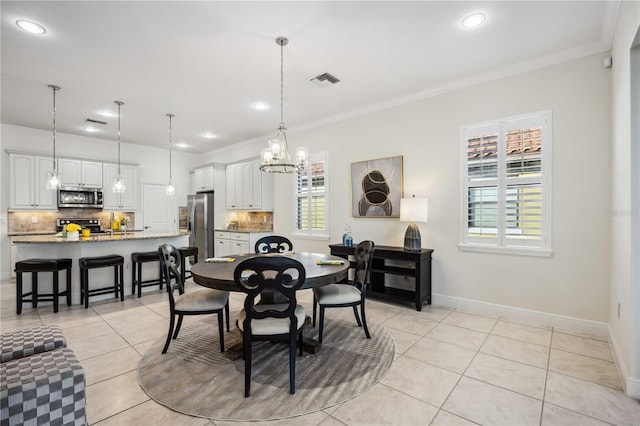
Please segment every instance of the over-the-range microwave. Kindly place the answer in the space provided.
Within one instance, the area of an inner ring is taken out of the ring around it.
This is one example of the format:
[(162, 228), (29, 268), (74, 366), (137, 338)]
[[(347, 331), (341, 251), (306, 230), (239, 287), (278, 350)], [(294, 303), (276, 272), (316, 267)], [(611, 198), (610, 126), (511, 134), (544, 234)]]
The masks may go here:
[(103, 192), (102, 188), (87, 188), (63, 187), (58, 190), (58, 207), (75, 208), (103, 208)]

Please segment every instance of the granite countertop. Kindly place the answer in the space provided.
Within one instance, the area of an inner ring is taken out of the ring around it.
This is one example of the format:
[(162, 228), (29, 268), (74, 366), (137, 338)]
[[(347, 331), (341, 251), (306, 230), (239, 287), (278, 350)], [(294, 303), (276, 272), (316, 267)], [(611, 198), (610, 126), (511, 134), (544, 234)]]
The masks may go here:
[(10, 237), (19, 236), (48, 235), (53, 235), (57, 234), (55, 232), (47, 231), (32, 231), (28, 232), (9, 232), (7, 235)]
[(273, 230), (255, 229), (239, 229), (235, 230), (223, 229), (214, 229), (214, 231), (219, 232), (223, 232), (244, 233), (273, 233)]
[(145, 232), (135, 232), (119, 233), (115, 232), (113, 236), (109, 234), (103, 234), (93, 235), (89, 237), (80, 237), (77, 239), (70, 239), (55, 235), (33, 235), (17, 236), (12, 238), (12, 242), (16, 244), (27, 243), (87, 243), (96, 242), (119, 241), (150, 239), (156, 239), (173, 237), (186, 236), (190, 234), (183, 232), (161, 232), (157, 233)]

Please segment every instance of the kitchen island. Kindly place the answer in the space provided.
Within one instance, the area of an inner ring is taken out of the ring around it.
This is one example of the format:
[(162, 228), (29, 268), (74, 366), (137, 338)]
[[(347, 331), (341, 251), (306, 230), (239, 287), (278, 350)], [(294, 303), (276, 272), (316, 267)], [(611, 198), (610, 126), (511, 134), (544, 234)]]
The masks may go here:
[[(72, 304), (80, 303), (80, 276), (78, 259), (85, 257), (102, 256), (112, 254), (117, 254), (124, 257), (124, 285), (125, 295), (131, 294), (132, 277), (131, 272), (131, 254), (135, 252), (153, 251), (157, 249), (160, 244), (168, 243), (177, 247), (188, 246), (189, 233), (177, 232), (154, 233), (148, 232), (126, 232), (128, 233), (101, 234), (75, 239), (70, 239), (55, 235), (39, 235), (17, 236), (12, 238), (12, 243), (16, 245), (16, 262), (32, 258), (71, 258), (73, 263), (72, 270)], [(113, 283), (113, 268), (101, 268), (90, 271), (90, 288), (98, 288)], [(52, 283), (51, 274), (40, 273), (38, 279), (38, 287), (40, 292), (51, 293)], [(159, 269), (157, 263), (151, 262), (143, 265), (143, 280), (157, 278)], [(31, 287), (31, 274), (24, 274), (24, 288), (27, 292)], [(114, 298), (108, 294), (90, 298), (90, 303), (102, 299)], [(143, 291), (157, 291), (157, 286), (143, 288)], [(61, 279), (65, 276), (62, 272)]]

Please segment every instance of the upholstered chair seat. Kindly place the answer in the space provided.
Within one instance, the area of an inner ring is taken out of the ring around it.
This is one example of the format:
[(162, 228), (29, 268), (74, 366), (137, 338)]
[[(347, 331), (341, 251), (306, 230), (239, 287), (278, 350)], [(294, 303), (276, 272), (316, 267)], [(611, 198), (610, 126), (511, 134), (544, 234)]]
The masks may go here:
[[(262, 319), (254, 319), (251, 323), (251, 331), (253, 335), (270, 335), (285, 334), (289, 333), (290, 323), (289, 318), (275, 318), (269, 317)], [(268, 310), (283, 311), (287, 308), (288, 304), (276, 304), (274, 305), (255, 305), (255, 310), (259, 312), (264, 312)], [(297, 329), (299, 330), (304, 325), (306, 313), (303, 306), (297, 304), (295, 310), (295, 315), (297, 319)], [(243, 308), (238, 315), (238, 326), (241, 332), (244, 332), (244, 320), (246, 317), (246, 313)]]
[(331, 305), (360, 302), (362, 296), (359, 289), (349, 284), (329, 284), (315, 289), (315, 296), (318, 303), (322, 305)]
[(202, 311), (212, 311), (222, 309), (227, 305), (229, 293), (220, 291), (212, 291), (209, 289), (201, 289), (182, 294), (175, 297), (175, 306), (176, 310), (185, 312)]

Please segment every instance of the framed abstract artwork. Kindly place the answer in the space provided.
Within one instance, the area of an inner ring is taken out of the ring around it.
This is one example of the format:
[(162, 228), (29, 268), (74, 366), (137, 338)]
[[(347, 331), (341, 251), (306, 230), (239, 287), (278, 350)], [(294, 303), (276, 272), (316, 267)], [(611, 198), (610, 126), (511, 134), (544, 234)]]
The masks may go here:
[(351, 163), (352, 207), (352, 217), (383, 217), (398, 218), (400, 214), (400, 201), (403, 195), (403, 156), (392, 157)]

